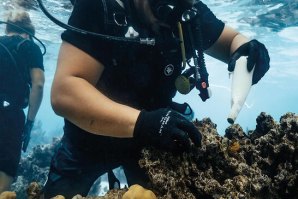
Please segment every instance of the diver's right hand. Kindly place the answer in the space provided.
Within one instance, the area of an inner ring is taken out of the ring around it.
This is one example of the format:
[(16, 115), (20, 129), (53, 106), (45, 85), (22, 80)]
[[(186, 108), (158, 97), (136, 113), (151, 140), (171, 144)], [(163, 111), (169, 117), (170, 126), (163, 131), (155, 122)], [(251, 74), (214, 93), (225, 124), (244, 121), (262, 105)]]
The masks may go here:
[(135, 127), (134, 132), (134, 138), (146, 146), (152, 145), (160, 149), (168, 151), (178, 152), (189, 151), (191, 144), (190, 140), (197, 146), (201, 146), (201, 135), (197, 128), (195, 127), (193, 123), (189, 121), (175, 111), (171, 109), (164, 109), (166, 108), (153, 111), (148, 111), (142, 110), (138, 117)]

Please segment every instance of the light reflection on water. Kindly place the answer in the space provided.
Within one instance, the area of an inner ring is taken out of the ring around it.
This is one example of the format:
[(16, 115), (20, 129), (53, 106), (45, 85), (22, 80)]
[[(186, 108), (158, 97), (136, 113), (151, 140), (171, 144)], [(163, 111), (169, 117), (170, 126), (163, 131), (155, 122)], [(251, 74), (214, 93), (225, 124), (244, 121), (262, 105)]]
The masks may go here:
[[(297, 37), (298, 29), (298, 2), (295, 0), (285, 0), (281, 1), (275, 0), (206, 0), (202, 2), (207, 4), (218, 17), (223, 20), (226, 24), (235, 28), (250, 38), (256, 38), (264, 43), (267, 47), (270, 53), (271, 59), (271, 69), (263, 80), (253, 88), (247, 100), (248, 106), (243, 108), (237, 121), (244, 128), (254, 129), (255, 125), (255, 119), (262, 110), (272, 115), (277, 121), (282, 114), (289, 111), (298, 113), (298, 106), (295, 102), (298, 98), (298, 90), (297, 86), (298, 72), (297, 66), (298, 60), (298, 41)], [(46, 77), (45, 94), (41, 108), (36, 119), (43, 121), (43, 127), (50, 137), (58, 128), (60, 133), (63, 124), (62, 119), (56, 116), (53, 112), (50, 106), (50, 89), (54, 74), (59, 46), (61, 41), (60, 34), (63, 30), (50, 21), (40, 10), (33, 1), (27, 0), (31, 3), (29, 11), (37, 30), (37, 37), (41, 39), (47, 46), (47, 53), (44, 58), (45, 62)], [(222, 135), (227, 126), (226, 117), (229, 111), (230, 101), (230, 79), (228, 79), (227, 65), (207, 57), (207, 65), (210, 76), (210, 82), (213, 95), (211, 99), (204, 103), (199, 99), (197, 91), (193, 91), (187, 96), (176, 95), (175, 99), (182, 102), (186, 101), (192, 106), (196, 113), (196, 118), (210, 117), (214, 122), (218, 124), (218, 130)], [(62, 21), (66, 22), (71, 10), (71, 5), (68, 0), (42, 0), (51, 13)], [(0, 19), (5, 20), (4, 16), (7, 11), (15, 6), (16, 1), (6, 0), (1, 0), (0, 7)], [(2, 24), (0, 30), (2, 33), (4, 27)]]

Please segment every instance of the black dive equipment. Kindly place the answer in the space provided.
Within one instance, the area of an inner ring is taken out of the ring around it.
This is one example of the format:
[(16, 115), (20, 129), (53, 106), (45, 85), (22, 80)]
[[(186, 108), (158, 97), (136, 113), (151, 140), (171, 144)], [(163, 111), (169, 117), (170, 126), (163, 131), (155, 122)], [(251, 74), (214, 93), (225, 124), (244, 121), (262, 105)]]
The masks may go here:
[[(209, 74), (208, 73), (206, 67), (203, 50), (203, 38), (201, 28), (200, 18), (200, 14), (198, 10), (193, 6), (193, 1), (181, 0), (159, 0), (155, 2), (152, 8), (154, 13), (158, 19), (173, 27), (178, 23), (178, 29), (179, 41), (181, 45), (182, 63), (183, 61), (182, 69), (184, 71), (181, 75), (176, 78), (175, 84), (177, 91), (183, 94), (188, 94), (194, 87), (200, 91), (199, 95), (204, 102), (210, 97), (210, 93), (208, 79)], [(186, 61), (185, 49), (183, 36), (188, 38), (190, 42), (187, 44), (191, 50), (191, 58), (193, 58), (193, 65), (190, 64), (191, 59)], [(189, 67), (185, 70), (185, 60)], [(196, 36), (196, 40), (194, 39), (194, 35)], [(182, 31), (182, 26), (184, 28)], [(195, 27), (192, 25), (195, 24)]]
[[(189, 68), (184, 71), (180, 76), (178, 76), (175, 82), (175, 85), (178, 91), (182, 94), (187, 94), (195, 87), (200, 91), (199, 96), (201, 97), (202, 101), (206, 101), (210, 97), (210, 93), (208, 79), (209, 74), (208, 73), (206, 67), (203, 50), (203, 40), (201, 28), (200, 23), (200, 14), (198, 10), (194, 7), (186, 10), (182, 13), (182, 22), (185, 28), (184, 33), (189, 39), (189, 43), (192, 55), (193, 61), (193, 66), (190, 62), (190, 58), (187, 62)], [(193, 23), (196, 24), (195, 28), (191, 28)], [(193, 36), (196, 35), (198, 39), (195, 41)], [(197, 42), (197, 44), (195, 47), (195, 42)]]
[[(30, 86), (26, 79), (28, 79), (28, 77), (23, 76), (17, 65), (17, 62), (13, 55), (10, 51), (5, 45), (0, 42), (0, 46), (7, 54), (9, 58), (8, 59), (10, 60), (13, 68), (17, 74), (19, 83), (18, 85), (23, 85), (17, 88), (20, 88), (18, 89), (14, 89), (21, 93), (21, 95), (20, 95), (14, 99), (5, 92), (4, 93), (0, 92), (0, 109), (2, 105), (3, 107), (16, 108), (20, 108), (22, 109), (27, 107), (29, 102)], [(7, 68), (7, 62), (6, 65), (4, 60), (4, 63), (0, 63), (2, 64), (2, 71), (5, 71), (5, 65)], [(7, 83), (7, 81), (2, 81), (5, 83)], [(9, 69), (10, 67), (11, 65), (9, 65)], [(20, 44), (23, 43), (22, 41)]]
[(87, 35), (96, 36), (103, 39), (112, 41), (125, 42), (129, 42), (139, 44), (151, 45), (155, 45), (155, 39), (153, 38), (129, 38), (106, 35), (80, 29), (64, 23), (55, 18), (55, 17), (48, 12), (43, 3), (42, 0), (37, 0), (38, 3), (41, 9), (46, 16), (52, 21), (59, 26), (67, 30), (73, 31), (82, 34)]
[[(209, 98), (210, 98), (208, 78), (208, 73), (205, 64), (203, 50), (203, 41), (200, 24), (200, 13), (193, 5), (195, 1), (181, 0), (152, 0), (152, 9), (157, 18), (173, 27), (178, 24), (178, 29), (179, 39), (176, 41), (180, 43), (183, 63), (182, 69), (184, 72), (176, 79), (175, 84), (177, 90), (182, 94), (187, 94), (195, 87), (200, 91), (199, 95), (204, 102)], [(165, 45), (169, 39), (167, 38), (163, 41), (158, 38), (129, 38), (106, 35), (80, 29), (64, 23), (60, 21), (50, 14), (45, 7), (42, 0), (37, 0), (38, 3), (43, 13), (52, 21), (59, 26), (67, 30), (73, 31), (81, 34), (99, 37), (101, 39), (120, 42), (128, 42), (138, 44), (150, 45), (153, 46), (157, 44), (160, 45)], [(185, 48), (184, 49), (183, 33), (189, 38), (191, 51), (194, 64), (190, 65), (190, 59), (186, 61)], [(195, 47), (193, 33), (198, 37), (196, 48)], [(182, 32), (180, 21), (186, 27)], [(192, 30), (192, 25), (195, 21), (196, 26), (195, 30)], [(185, 69), (186, 63), (188, 64), (189, 68)]]
[(35, 36), (34, 35), (23, 28), (13, 23), (9, 22), (5, 22), (0, 20), (0, 24), (7, 24), (15, 27), (16, 28), (21, 30), (30, 36), (30, 39), (34, 38), (37, 42), (38, 41), (43, 48), (42, 56), (43, 55), (47, 54), (46, 53), (46, 48), (42, 41), (40, 40)]

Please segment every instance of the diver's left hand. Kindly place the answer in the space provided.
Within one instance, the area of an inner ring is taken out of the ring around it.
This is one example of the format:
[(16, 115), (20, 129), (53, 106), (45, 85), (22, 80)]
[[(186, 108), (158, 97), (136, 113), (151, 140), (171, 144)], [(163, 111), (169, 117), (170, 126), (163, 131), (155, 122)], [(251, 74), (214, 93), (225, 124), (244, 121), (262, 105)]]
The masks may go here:
[(31, 136), (31, 132), (33, 127), (34, 121), (27, 120), (27, 121), (24, 128), (23, 137), (23, 141), (22, 148), (23, 152), (26, 152)]
[(269, 61), (270, 63), (270, 58), (268, 52), (268, 51), (265, 46), (265, 45), (254, 39), (240, 46), (232, 55), (228, 64), (228, 69), (230, 72), (234, 71), (235, 66), (235, 62), (242, 56), (248, 56), (247, 61), (247, 68), (249, 72), (255, 67), (253, 75), (252, 84), (256, 84), (265, 74), (269, 69), (270, 68)]

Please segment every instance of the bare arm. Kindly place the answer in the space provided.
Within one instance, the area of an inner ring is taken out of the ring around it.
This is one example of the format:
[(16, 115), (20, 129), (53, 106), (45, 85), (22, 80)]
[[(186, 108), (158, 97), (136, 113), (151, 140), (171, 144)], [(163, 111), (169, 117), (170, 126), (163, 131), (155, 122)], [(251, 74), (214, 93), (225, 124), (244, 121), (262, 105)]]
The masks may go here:
[(231, 54), (239, 47), (243, 44), (249, 41), (249, 39), (243, 35), (231, 28), (225, 25), (224, 29), (219, 38), (210, 48), (205, 51), (207, 54), (226, 63), (228, 63)]
[(27, 119), (33, 122), (39, 109), (40, 105), (42, 101), (43, 95), (43, 91), (44, 83), (45, 79), (43, 70), (42, 70), (38, 68), (32, 68), (30, 72), (32, 84), (32, 86), (29, 98), (29, 105), (28, 110)]
[(89, 132), (94, 134), (118, 137), (132, 137), (135, 124), (140, 111), (124, 105), (114, 102), (101, 93), (96, 87), (96, 85), (100, 78), (105, 67), (99, 62), (84, 52), (70, 44), (65, 42), (63, 42), (59, 53), (58, 64), (51, 92), (51, 101), (54, 111), (59, 115), (64, 117), (81, 128)]

